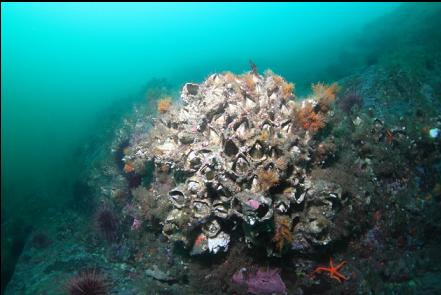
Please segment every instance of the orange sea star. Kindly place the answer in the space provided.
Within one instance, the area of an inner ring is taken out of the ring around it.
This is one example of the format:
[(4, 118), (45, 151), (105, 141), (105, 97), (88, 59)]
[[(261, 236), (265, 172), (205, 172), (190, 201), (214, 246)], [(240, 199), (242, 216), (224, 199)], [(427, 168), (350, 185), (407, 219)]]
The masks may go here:
[(348, 278), (343, 275), (339, 272), (339, 269), (343, 267), (346, 263), (346, 261), (344, 261), (339, 264), (335, 267), (334, 268), (333, 260), (334, 259), (330, 258), (330, 267), (317, 267), (314, 271), (313, 273), (324, 271), (330, 272), (329, 273), (330, 278), (333, 278), (337, 280), (341, 283), (343, 278), (343, 280), (347, 280)]

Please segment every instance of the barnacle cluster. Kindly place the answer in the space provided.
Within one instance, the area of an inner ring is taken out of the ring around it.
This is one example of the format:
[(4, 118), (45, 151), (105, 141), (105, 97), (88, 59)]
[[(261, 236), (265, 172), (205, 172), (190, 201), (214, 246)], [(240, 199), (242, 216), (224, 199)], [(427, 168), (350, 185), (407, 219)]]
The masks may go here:
[[(165, 112), (159, 107), (160, 115), (147, 135), (140, 140), (133, 141), (127, 150), (124, 159), (128, 171), (150, 179), (142, 183), (149, 191), (149, 198), (167, 203), (170, 207), (165, 218), (160, 216), (163, 234), (173, 241), (180, 241), (195, 254), (227, 251), (232, 232), (236, 230), (243, 233), (245, 243), (250, 247), (264, 247), (269, 255), (280, 255), (283, 249), (305, 252), (314, 251), (315, 246), (326, 245), (333, 240), (332, 232), (333, 220), (336, 214), (335, 204), (341, 202), (341, 188), (337, 184), (325, 181), (313, 181), (309, 174), (314, 161), (314, 150), (320, 143), (316, 135), (327, 123), (337, 86), (320, 84), (313, 85), (313, 93), (304, 100), (297, 99), (293, 93), (294, 85), (269, 71), (262, 75), (252, 71), (239, 76), (229, 72), (211, 75), (202, 84), (186, 83), (182, 89), (180, 102)], [(173, 188), (167, 191), (155, 189), (165, 177)], [(168, 167), (159, 179), (151, 170), (163, 170)], [(136, 193), (137, 199), (143, 194)]]

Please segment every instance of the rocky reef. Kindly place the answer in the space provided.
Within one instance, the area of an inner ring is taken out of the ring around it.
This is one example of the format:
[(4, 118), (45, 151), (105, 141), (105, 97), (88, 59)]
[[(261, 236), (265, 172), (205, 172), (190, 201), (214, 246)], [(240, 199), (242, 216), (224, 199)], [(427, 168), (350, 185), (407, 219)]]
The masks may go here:
[(294, 85), (270, 71), (261, 74), (254, 68), (240, 76), (228, 72), (212, 75), (200, 84), (188, 83), (180, 91), (158, 79), (149, 83), (146, 92), (149, 100), (136, 103), (104, 132), (98, 133), (96, 141), (85, 149), (83, 174), (77, 181), (72, 208), (47, 218), (46, 227), (33, 229), (5, 294), (63, 294), (66, 283), (74, 282), (90, 269), (96, 270), (110, 294), (282, 294), (438, 294), (441, 258), (439, 254), (441, 182), (441, 118), (438, 111), (441, 107), (441, 55), (429, 51), (424, 55), (398, 55), (339, 80), (337, 84), (313, 84), (309, 95), (301, 97), (294, 95)]

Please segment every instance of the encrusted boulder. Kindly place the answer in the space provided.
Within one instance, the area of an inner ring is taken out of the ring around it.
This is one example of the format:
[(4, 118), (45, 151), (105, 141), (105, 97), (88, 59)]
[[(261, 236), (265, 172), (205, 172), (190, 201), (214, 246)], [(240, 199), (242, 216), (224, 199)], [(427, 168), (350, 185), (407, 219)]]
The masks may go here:
[[(314, 93), (301, 102), (293, 94), (294, 85), (269, 71), (262, 75), (252, 71), (239, 76), (231, 73), (214, 74), (201, 84), (185, 83), (181, 93), (182, 104), (176, 104), (164, 112), (149, 131), (148, 135), (128, 148), (124, 160), (136, 174), (142, 175), (146, 174), (146, 163), (153, 162), (155, 169), (165, 166), (169, 169), (165, 174), (175, 186), (165, 197), (172, 208), (166, 218), (160, 221), (163, 226), (163, 234), (174, 241), (181, 241), (190, 249), (192, 254), (215, 253), (227, 250), (232, 230), (238, 228), (237, 223), (242, 223), (247, 244), (251, 247), (267, 243), (266, 247), (272, 247), (268, 240), (278, 227), (277, 220), (289, 220), (291, 234), (310, 247), (328, 244), (332, 239), (329, 232), (335, 212), (334, 201), (341, 197), (341, 189), (326, 183), (311, 183), (308, 178), (314, 150), (318, 143), (314, 138), (318, 131), (326, 125), (330, 105), (335, 97), (334, 88), (319, 83), (313, 87)], [(160, 180), (154, 177), (152, 186)], [(285, 218), (275, 218), (276, 214)]]

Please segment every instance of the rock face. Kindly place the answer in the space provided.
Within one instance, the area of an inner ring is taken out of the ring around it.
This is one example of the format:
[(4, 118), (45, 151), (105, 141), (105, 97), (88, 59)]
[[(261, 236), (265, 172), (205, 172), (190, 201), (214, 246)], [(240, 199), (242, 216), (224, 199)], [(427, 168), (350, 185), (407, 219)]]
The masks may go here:
[[(162, 219), (163, 234), (173, 241), (181, 241), (196, 254), (226, 252), (233, 231), (241, 227), (248, 247), (263, 246), (269, 255), (279, 255), (281, 251), (274, 251), (276, 243), (279, 250), (291, 249), (292, 236), (295, 241), (295, 250), (309, 252), (316, 246), (326, 245), (333, 240), (332, 231), (336, 204), (341, 203), (341, 189), (336, 184), (325, 182), (312, 182), (309, 173), (318, 141), (315, 136), (325, 126), (331, 113), (330, 106), (335, 98), (336, 85), (327, 86), (323, 84), (313, 85), (313, 94), (301, 101), (296, 99), (293, 93), (294, 85), (287, 82), (281, 77), (267, 71), (264, 76), (250, 72), (240, 76), (230, 73), (214, 74), (201, 84), (186, 83), (181, 93), (182, 103), (174, 105), (155, 122), (147, 137), (129, 146), (123, 159), (138, 175), (153, 174), (145, 167), (154, 167), (154, 171), (167, 171), (160, 177), (154, 177), (150, 185), (154, 187), (167, 176), (175, 186), (166, 196), (153, 189), (154, 199), (167, 198), (171, 207), (166, 218)], [(285, 220), (285, 235), (276, 235), (277, 220)], [(287, 239), (277, 241), (274, 237)]]

